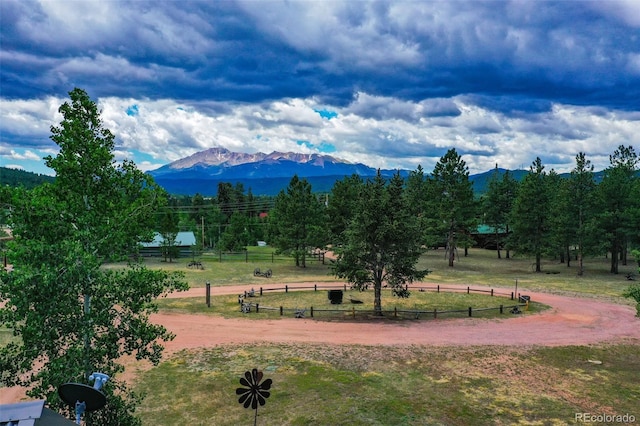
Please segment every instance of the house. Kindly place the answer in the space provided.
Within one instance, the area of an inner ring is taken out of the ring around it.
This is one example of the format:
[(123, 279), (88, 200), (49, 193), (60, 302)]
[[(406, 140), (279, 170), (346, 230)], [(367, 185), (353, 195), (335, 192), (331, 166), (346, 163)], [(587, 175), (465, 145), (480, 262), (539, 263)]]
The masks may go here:
[(10, 404), (0, 404), (0, 426), (68, 426), (75, 425), (76, 423), (62, 416), (49, 408), (45, 407), (45, 400), (30, 401)]
[(506, 231), (502, 228), (498, 228), (496, 233), (496, 228), (486, 225), (482, 224), (477, 227), (476, 231), (471, 233), (471, 237), (475, 240), (476, 244), (473, 246), (493, 250), (497, 249), (498, 244), (496, 240), (503, 242), (508, 235)]
[[(184, 232), (178, 232), (175, 241), (175, 246), (179, 248), (179, 257), (188, 257), (193, 255), (193, 247), (196, 246), (196, 239), (195, 234), (191, 231)], [(144, 257), (162, 257), (162, 252), (163, 238), (161, 234), (156, 232), (153, 241), (141, 243), (140, 255)]]

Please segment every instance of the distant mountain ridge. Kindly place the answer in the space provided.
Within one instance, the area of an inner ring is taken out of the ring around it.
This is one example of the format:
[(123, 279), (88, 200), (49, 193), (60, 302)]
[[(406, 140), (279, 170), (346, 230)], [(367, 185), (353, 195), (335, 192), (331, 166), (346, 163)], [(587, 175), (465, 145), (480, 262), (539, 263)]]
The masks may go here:
[[(275, 195), (287, 186), (293, 174), (308, 180), (315, 192), (329, 192), (336, 181), (354, 174), (364, 177), (375, 176), (377, 169), (358, 163), (351, 163), (329, 155), (286, 152), (258, 153), (251, 154), (232, 152), (225, 148), (216, 147), (197, 153), (148, 172), (162, 186), (171, 194), (192, 195), (197, 192), (203, 195), (216, 195), (219, 182), (243, 183), (245, 190), (251, 188), (253, 195)], [(396, 170), (381, 170), (382, 175), (391, 176)], [(400, 170), (405, 177), (410, 171)]]
[[(216, 196), (218, 184), (224, 182), (243, 185), (245, 191), (250, 189), (254, 195), (274, 196), (287, 187), (293, 174), (305, 179), (311, 184), (313, 192), (320, 193), (330, 192), (336, 181), (355, 174), (365, 178), (375, 176), (378, 169), (359, 163), (351, 163), (329, 155), (286, 152), (274, 152), (267, 154), (260, 152), (254, 154), (233, 152), (221, 147), (216, 147), (199, 152), (148, 172), (168, 192), (175, 195), (193, 195), (197, 193), (207, 196)], [(486, 192), (490, 180), (496, 172), (502, 175), (508, 170), (500, 168), (469, 176), (477, 196)], [(385, 177), (389, 177), (398, 172), (404, 177), (409, 176), (410, 170), (388, 170), (380, 170)], [(520, 181), (530, 172), (526, 170), (509, 170), (515, 180)], [(596, 182), (602, 178), (602, 172), (595, 172)], [(568, 177), (569, 173), (560, 176)]]
[(169, 169), (173, 170), (189, 168), (197, 166), (217, 166), (230, 167), (250, 163), (268, 162), (289, 161), (311, 164), (318, 166), (322, 166), (325, 162), (332, 163), (339, 163), (350, 164), (344, 160), (339, 160), (329, 155), (313, 154), (307, 154), (287, 152), (286, 153), (275, 151), (269, 154), (259, 152), (254, 154), (233, 152), (221, 147), (214, 147), (173, 162), (154, 171), (158, 172), (164, 169)]

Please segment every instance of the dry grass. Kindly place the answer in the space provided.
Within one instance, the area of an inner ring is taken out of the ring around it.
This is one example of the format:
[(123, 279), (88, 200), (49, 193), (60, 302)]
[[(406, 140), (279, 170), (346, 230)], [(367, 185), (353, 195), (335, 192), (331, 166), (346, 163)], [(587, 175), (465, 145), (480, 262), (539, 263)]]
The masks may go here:
[[(623, 345), (600, 347), (523, 348), (479, 347), (451, 348), (412, 346), (386, 348), (362, 346), (292, 345), (255, 345), (233, 346), (227, 345), (205, 350), (179, 353), (172, 360), (145, 374), (137, 388), (149, 393), (141, 413), (144, 424), (238, 425), (251, 423), (252, 411), (243, 409), (237, 402), (234, 391), (244, 371), (256, 367), (265, 372), (265, 377), (273, 380), (272, 396), (259, 411), (259, 424), (298, 425), (316, 424), (321, 425), (347, 424), (360, 425), (451, 425), (572, 424), (576, 412), (611, 414), (633, 414), (640, 418), (636, 401), (640, 396), (640, 360), (637, 356), (637, 346)], [(603, 360), (601, 365), (589, 363), (588, 359)]]

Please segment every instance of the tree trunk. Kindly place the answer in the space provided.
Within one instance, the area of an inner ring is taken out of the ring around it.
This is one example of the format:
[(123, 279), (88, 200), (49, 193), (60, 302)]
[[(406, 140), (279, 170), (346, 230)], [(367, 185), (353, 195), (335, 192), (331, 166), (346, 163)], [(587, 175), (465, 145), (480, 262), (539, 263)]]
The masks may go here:
[[(509, 234), (509, 228), (508, 223), (505, 228), (506, 233), (506, 237), (504, 238), (508, 238)], [(506, 252), (506, 259), (510, 259), (510, 251), (507, 247)]]
[(583, 276), (584, 272), (583, 257), (582, 250), (582, 246), (578, 246), (577, 254), (578, 268), (578, 276)]
[(538, 254), (536, 254), (536, 263), (535, 272), (541, 272), (541, 256), (538, 252)]
[(501, 259), (501, 254), (500, 243), (498, 235), (497, 228), (496, 229), (495, 236), (495, 240), (496, 244), (497, 252), (498, 259)]
[(570, 267), (571, 261), (571, 255), (569, 246), (566, 246), (566, 251), (567, 267)]
[(381, 304), (382, 271), (376, 271), (374, 281), (374, 311), (376, 316), (383, 316)]
[(448, 264), (449, 268), (454, 266), (455, 255), (454, 248), (455, 250), (454, 244), (453, 233), (454, 232), (450, 231), (448, 237), (448, 243), (447, 243), (449, 251), (448, 256)]
[(613, 242), (611, 249), (611, 264), (610, 273), (617, 274), (618, 274), (619, 254), (619, 248), (617, 242)]

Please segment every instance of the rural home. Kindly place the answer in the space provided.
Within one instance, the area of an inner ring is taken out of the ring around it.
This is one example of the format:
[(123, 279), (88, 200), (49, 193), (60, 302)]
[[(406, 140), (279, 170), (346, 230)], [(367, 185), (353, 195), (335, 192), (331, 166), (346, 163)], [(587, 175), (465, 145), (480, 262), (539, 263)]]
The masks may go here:
[[(175, 240), (175, 244), (179, 249), (179, 257), (187, 257), (192, 256), (194, 247), (196, 244), (195, 234), (191, 231), (184, 232), (178, 232)], [(158, 257), (162, 256), (161, 247), (162, 249), (163, 238), (160, 233), (155, 233), (153, 241), (141, 243), (140, 255), (144, 257)]]

